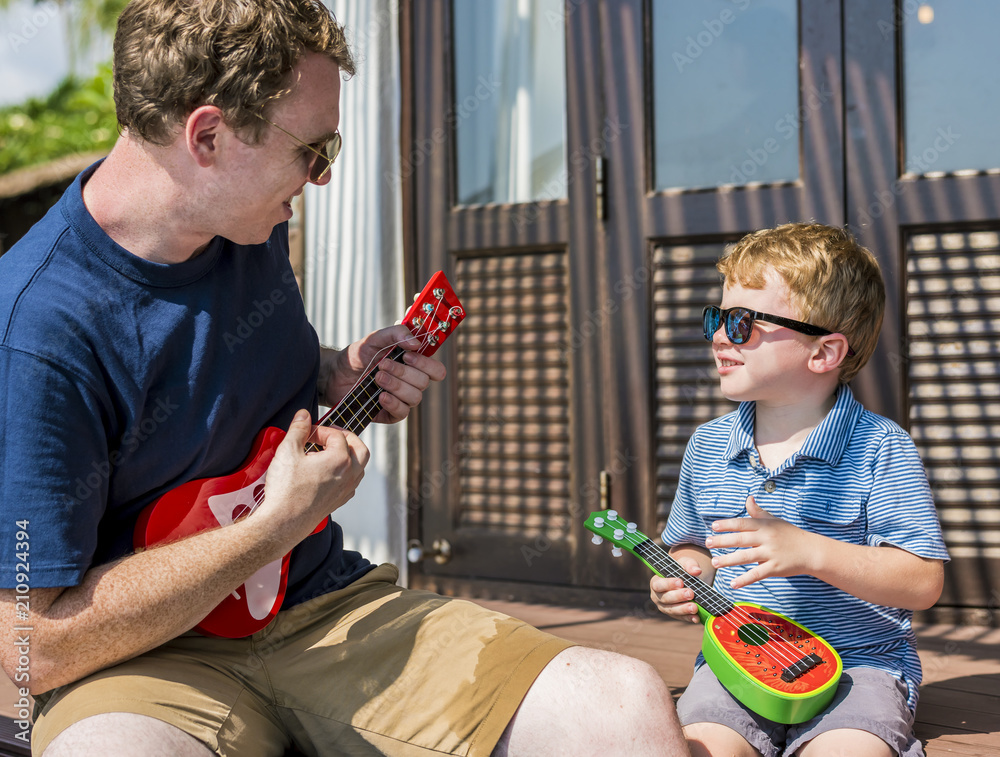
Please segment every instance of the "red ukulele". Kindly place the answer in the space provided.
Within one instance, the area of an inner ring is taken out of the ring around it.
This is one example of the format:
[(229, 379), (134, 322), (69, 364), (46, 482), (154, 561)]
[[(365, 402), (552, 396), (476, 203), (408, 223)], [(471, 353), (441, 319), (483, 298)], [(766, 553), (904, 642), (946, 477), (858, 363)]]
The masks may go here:
[[(208, 529), (225, 526), (250, 513), (264, 501), (267, 469), (286, 431), (269, 426), (258, 434), (247, 458), (238, 470), (226, 476), (190, 481), (163, 495), (142, 511), (134, 532), (134, 547), (140, 549), (177, 540)], [(260, 569), (226, 598), (195, 627), (206, 635), (240, 639), (262, 629), (277, 615), (286, 591), (289, 554)], [(445, 275), (437, 271), (405, 313), (403, 322), (421, 342), (420, 353), (431, 356), (465, 317), (465, 312)], [(375, 369), (364, 375), (340, 403), (320, 419), (319, 425), (340, 427), (357, 434), (363, 430), (380, 411), (379, 396), (383, 390), (374, 382)], [(400, 362), (405, 351), (396, 345), (387, 356)], [(328, 517), (312, 533), (318, 533), (327, 525)], [(316, 450), (315, 444), (308, 444), (306, 451)]]

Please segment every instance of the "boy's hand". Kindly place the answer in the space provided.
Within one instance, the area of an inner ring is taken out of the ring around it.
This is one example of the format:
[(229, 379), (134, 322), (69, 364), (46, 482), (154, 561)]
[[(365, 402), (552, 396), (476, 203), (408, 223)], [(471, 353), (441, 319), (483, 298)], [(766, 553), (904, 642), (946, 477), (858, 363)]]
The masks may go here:
[(750, 518), (735, 518), (716, 521), (711, 527), (720, 535), (709, 537), (706, 541), (706, 548), (737, 548), (736, 552), (712, 558), (712, 563), (716, 568), (757, 563), (757, 567), (750, 569), (731, 582), (732, 589), (738, 589), (771, 576), (788, 576), (812, 573), (810, 569), (818, 550), (822, 547), (817, 542), (821, 537), (801, 529), (762, 510), (751, 495), (746, 504)]
[[(693, 591), (685, 586), (682, 578), (670, 577), (662, 577), (654, 575), (650, 582), (650, 596), (659, 611), (675, 619), (696, 623), (700, 622), (697, 612), (697, 605), (691, 601), (694, 596)], [(692, 576), (701, 576), (702, 570), (694, 558), (674, 555), (675, 560)]]

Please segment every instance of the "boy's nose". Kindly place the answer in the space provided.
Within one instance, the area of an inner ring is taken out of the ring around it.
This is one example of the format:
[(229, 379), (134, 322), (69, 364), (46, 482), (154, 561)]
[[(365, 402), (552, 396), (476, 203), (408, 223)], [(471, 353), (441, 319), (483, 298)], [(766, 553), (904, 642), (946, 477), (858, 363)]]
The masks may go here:
[(726, 333), (724, 323), (720, 323), (719, 327), (715, 331), (712, 336), (712, 343), (714, 344), (727, 345), (732, 344)]

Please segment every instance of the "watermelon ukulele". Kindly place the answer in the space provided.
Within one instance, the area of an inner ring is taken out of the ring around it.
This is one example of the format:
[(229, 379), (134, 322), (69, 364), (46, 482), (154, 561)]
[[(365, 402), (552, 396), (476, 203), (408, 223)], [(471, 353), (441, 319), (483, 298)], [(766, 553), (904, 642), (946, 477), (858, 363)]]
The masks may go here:
[[(228, 525), (249, 514), (264, 501), (267, 470), (286, 431), (269, 426), (258, 433), (247, 458), (238, 470), (226, 476), (190, 481), (163, 495), (143, 510), (134, 531), (134, 547), (140, 549), (173, 541), (209, 529)], [(195, 628), (203, 634), (227, 638), (240, 638), (264, 629), (276, 615), (285, 596), (289, 558), (288, 554), (261, 568), (209, 613)], [(466, 315), (444, 273), (436, 272), (404, 315), (403, 322), (421, 342), (419, 353), (432, 355)], [(375, 383), (376, 370), (372, 369), (362, 377), (342, 401), (318, 421), (319, 425), (341, 427), (358, 435), (381, 409), (378, 398), (383, 389)], [(387, 357), (401, 363), (405, 350), (395, 345)], [(326, 517), (312, 533), (319, 533), (330, 519)], [(305, 445), (306, 452), (319, 448), (312, 443)]]
[(842, 670), (842, 663), (836, 651), (820, 638), (788, 618), (753, 603), (732, 602), (689, 573), (663, 549), (637, 530), (635, 524), (622, 521), (613, 510), (591, 513), (584, 526), (594, 533), (593, 542), (599, 545), (605, 538), (613, 543), (615, 556), (621, 556), (621, 548), (627, 549), (659, 576), (680, 577), (693, 592), (699, 615), (705, 627), (702, 649), (706, 661), (721, 682), (733, 696), (754, 712), (773, 721), (788, 724), (805, 722), (826, 708), (834, 695)]

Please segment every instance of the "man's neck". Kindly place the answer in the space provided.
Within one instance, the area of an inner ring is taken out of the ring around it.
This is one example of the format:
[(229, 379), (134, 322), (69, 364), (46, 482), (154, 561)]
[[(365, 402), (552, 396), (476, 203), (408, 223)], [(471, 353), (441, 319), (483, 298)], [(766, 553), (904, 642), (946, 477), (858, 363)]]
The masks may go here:
[(174, 180), (169, 166), (164, 163), (168, 155), (164, 148), (149, 147), (124, 135), (83, 187), (83, 201), (93, 218), (116, 243), (136, 256), (155, 263), (175, 264), (191, 259), (202, 252), (215, 235), (199, 229), (194, 216), (190, 211), (192, 197), (185, 197)]

